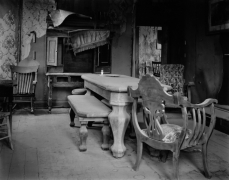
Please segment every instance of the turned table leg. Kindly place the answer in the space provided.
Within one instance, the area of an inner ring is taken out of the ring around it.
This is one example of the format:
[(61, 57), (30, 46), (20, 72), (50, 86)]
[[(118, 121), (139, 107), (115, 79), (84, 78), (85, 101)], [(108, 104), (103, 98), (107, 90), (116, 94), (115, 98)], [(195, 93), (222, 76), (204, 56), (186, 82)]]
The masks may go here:
[(116, 106), (112, 105), (112, 111), (108, 116), (112, 130), (114, 139), (114, 142), (110, 149), (111, 149), (112, 152), (114, 157), (119, 158), (125, 155), (126, 148), (124, 144), (124, 138), (127, 127), (130, 120), (130, 116), (127, 112), (127, 110), (128, 106)]

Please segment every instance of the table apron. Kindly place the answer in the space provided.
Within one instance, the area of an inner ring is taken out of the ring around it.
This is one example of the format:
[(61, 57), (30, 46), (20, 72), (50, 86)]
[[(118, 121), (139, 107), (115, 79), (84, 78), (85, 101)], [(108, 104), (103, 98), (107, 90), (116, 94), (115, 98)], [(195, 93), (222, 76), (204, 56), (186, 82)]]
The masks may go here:
[(132, 103), (132, 99), (130, 98), (126, 92), (114, 92), (103, 89), (103, 88), (96, 85), (92, 83), (85, 80), (84, 83), (84, 87), (91, 90), (92, 91), (98, 94), (104, 98), (108, 100), (111, 105), (123, 106), (128, 105), (131, 103)]

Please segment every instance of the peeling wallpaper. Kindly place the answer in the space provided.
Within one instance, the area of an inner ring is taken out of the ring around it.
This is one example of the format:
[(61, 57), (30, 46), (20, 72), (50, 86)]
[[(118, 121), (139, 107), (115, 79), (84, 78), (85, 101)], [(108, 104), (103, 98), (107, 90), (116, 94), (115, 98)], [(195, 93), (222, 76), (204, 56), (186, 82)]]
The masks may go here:
[(22, 39), (21, 52), (21, 60), (23, 60), (29, 56), (31, 46), (32, 36), (30, 32), (35, 32), (36, 34), (36, 38), (40, 38), (46, 34), (47, 25), (46, 20), (48, 12), (55, 9), (55, 1), (53, 0), (24, 0), (23, 7), (22, 29), (21, 34)]
[[(10, 79), (11, 75), (9, 66), (17, 63), (17, 57), (18, 53), (17, 44), (17, 25), (19, 17), (18, 18), (19, 5), (19, 1), (15, 0), (8, 0), (0, 4), (0, 79)], [(23, 0), (23, 13), (21, 31), (21, 61), (28, 57), (29, 53), (30, 53), (31, 43), (33, 37), (31, 32), (34, 31), (36, 34), (36, 38), (39, 38), (45, 35), (47, 27), (46, 21), (47, 13), (53, 9), (55, 9), (55, 0)]]

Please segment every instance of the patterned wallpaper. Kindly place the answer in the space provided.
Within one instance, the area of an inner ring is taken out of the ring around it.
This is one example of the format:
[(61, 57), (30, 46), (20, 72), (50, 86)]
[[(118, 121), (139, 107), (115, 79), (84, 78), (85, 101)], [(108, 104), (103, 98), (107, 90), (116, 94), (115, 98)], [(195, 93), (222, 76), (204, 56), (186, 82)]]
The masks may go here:
[[(16, 35), (17, 37), (17, 25), (18, 19), (19, 1), (15, 0), (9, 0), (0, 4), (0, 79), (10, 79), (11, 75), (9, 66), (17, 63), (17, 57), (18, 53)], [(33, 37), (31, 32), (35, 32), (37, 39), (45, 35), (47, 27), (46, 20), (47, 14), (49, 10), (55, 9), (55, 0), (23, 0), (23, 13), (21, 35), (22, 40), (21, 43), (21, 60), (27, 58), (30, 52), (31, 45), (31, 41)]]
[(36, 38), (40, 38), (46, 34), (47, 25), (46, 20), (48, 12), (55, 9), (55, 0), (24, 0), (23, 7), (22, 29), (21, 35), (22, 39), (22, 44), (21, 49), (22, 53), (21, 56), (21, 60), (23, 60), (29, 56), (31, 46), (32, 36), (31, 32), (35, 32), (36, 36)]
[(10, 10), (2, 17), (0, 17), (0, 79), (10, 79), (10, 72), (9, 65), (16, 64), (17, 56), (17, 48), (15, 40), (16, 32), (15, 18), (15, 14), (13, 14)]
[(141, 26), (139, 28), (139, 77), (141, 77), (146, 74), (145, 70), (146, 66), (151, 67), (152, 67), (152, 62), (160, 62), (161, 60), (161, 45), (157, 43), (158, 35), (158, 30), (160, 30), (163, 28), (159, 27)]

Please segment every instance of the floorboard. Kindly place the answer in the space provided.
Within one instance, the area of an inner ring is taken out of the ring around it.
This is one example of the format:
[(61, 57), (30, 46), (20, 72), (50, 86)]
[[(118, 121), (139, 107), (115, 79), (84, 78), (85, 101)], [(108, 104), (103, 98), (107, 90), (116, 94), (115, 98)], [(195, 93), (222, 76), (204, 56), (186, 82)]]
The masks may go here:
[[(116, 159), (112, 156), (110, 151), (102, 151), (100, 146), (102, 142), (101, 126), (97, 126), (93, 128), (89, 129), (89, 133), (87, 143), (88, 150), (85, 152), (79, 152), (79, 128), (69, 126), (69, 120), (68, 109), (53, 109), (51, 114), (48, 114), (47, 110), (36, 110), (34, 115), (29, 113), (29, 111), (16, 111), (13, 116), (13, 135), (14, 151), (10, 150), (6, 141), (0, 141), (0, 180), (87, 180), (131, 180), (135, 179), (139, 180), (144, 179), (164, 180), (173, 179), (173, 175), (172, 154), (170, 154), (166, 163), (162, 163), (155, 157), (151, 157), (145, 148), (143, 152), (143, 157), (140, 166), (139, 171), (135, 172), (132, 168), (135, 162), (136, 154), (136, 140), (128, 138), (128, 132), (125, 137), (125, 143), (127, 151), (124, 157)], [(218, 131), (214, 130), (212, 137), (209, 143), (208, 154), (210, 170), (213, 175), (212, 180), (224, 180), (229, 179), (229, 136)], [(205, 179), (203, 172), (203, 167), (201, 153), (197, 152), (186, 152), (182, 151), (180, 155), (179, 168), (180, 179), (185, 180), (200, 180)]]

